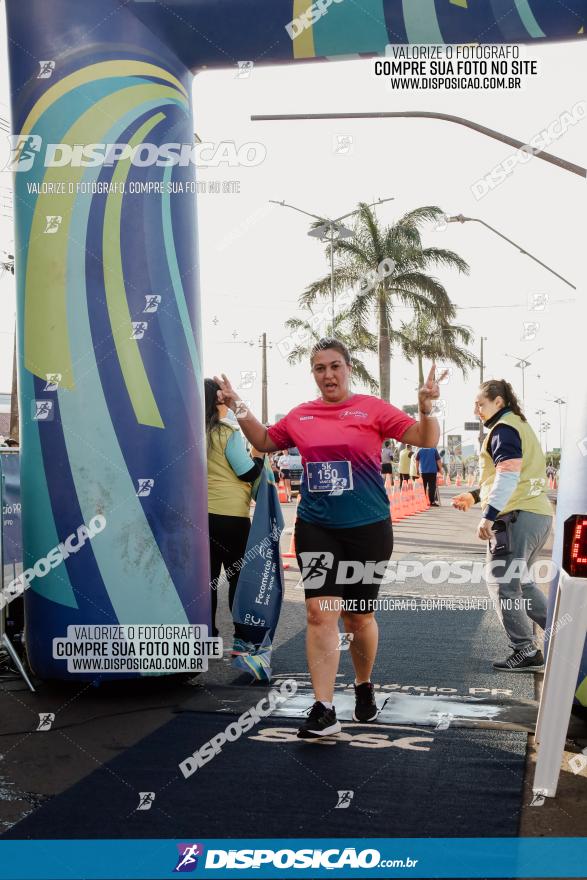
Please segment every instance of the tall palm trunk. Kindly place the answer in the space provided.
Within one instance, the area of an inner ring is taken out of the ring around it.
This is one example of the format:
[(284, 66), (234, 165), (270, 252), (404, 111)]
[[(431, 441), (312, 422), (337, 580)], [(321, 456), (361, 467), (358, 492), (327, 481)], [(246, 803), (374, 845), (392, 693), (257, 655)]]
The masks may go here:
[(418, 370), (419, 382), (419, 386), (423, 386), (424, 382), (423, 359), (421, 353), (418, 353)]
[(381, 295), (379, 301), (379, 343), (378, 347), (379, 361), (380, 391), (380, 396), (384, 401), (390, 402), (390, 366), (391, 350), (384, 296)]

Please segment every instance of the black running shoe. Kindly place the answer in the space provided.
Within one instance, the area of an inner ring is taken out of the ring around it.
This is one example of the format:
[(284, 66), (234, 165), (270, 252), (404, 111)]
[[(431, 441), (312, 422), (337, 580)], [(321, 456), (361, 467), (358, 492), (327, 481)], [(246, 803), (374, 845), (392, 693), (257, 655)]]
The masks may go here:
[(297, 737), (304, 739), (313, 739), (332, 735), (340, 732), (342, 728), (340, 723), (337, 719), (335, 709), (327, 709), (321, 702), (316, 701), (312, 707), (308, 716), (298, 730)]
[(505, 661), (497, 661), (493, 663), (493, 667), (499, 671), (510, 672), (540, 672), (544, 671), (544, 658), (541, 650), (536, 650), (534, 654), (529, 654), (527, 649), (522, 649), (512, 653)]
[(372, 683), (368, 682), (359, 685), (355, 685), (355, 709), (353, 715), (353, 719), (358, 722), (366, 722), (373, 721), (377, 716), (379, 711), (374, 696), (374, 687)]

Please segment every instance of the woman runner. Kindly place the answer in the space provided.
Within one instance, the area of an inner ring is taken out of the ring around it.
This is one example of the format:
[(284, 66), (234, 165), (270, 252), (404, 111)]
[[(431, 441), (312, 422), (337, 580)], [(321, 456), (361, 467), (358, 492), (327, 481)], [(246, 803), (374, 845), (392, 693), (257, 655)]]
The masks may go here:
[[(351, 365), (349, 350), (337, 339), (321, 339), (311, 351), (311, 370), (321, 396), (296, 407), (272, 427), (267, 430), (241, 401), (226, 376), (215, 377), (221, 389), (218, 398), (235, 412), (244, 434), (259, 451), (269, 452), (296, 445), (302, 457), (304, 474), (295, 530), (296, 553), (304, 583), (307, 614), (307, 658), (316, 701), (297, 734), (301, 739), (316, 738), (340, 732), (333, 701), (339, 658), (339, 617), (350, 640), (350, 651), (355, 673), (355, 721), (373, 721), (378, 713), (371, 676), (378, 645), (378, 629), (374, 612), (379, 586), (394, 545), (388, 500), (380, 472), (380, 453), (382, 440), (389, 438), (423, 447), (435, 446), (439, 437), (439, 426), (432, 414), (432, 402), (441, 395), (433, 366), (419, 393), (419, 422), (376, 396), (352, 393), (349, 388)], [(363, 573), (355, 583), (344, 583), (351, 563)]]

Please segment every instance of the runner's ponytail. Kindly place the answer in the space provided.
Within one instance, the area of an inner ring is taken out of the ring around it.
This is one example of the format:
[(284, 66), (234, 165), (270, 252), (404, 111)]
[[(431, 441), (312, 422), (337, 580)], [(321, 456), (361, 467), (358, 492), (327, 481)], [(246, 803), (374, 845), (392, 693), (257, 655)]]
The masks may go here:
[(480, 384), (480, 389), (488, 399), (494, 401), (498, 396), (502, 398), (506, 407), (507, 407), (523, 421), (527, 421), (517, 397), (511, 384), (504, 380), (490, 380)]

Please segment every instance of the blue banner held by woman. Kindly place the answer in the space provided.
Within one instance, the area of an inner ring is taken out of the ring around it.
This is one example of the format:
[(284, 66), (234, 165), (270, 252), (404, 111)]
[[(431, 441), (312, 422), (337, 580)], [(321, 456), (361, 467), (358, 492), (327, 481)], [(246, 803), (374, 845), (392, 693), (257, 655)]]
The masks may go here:
[(233, 664), (235, 668), (250, 672), (256, 679), (269, 680), (271, 676), (271, 662), (272, 644), (279, 618), (283, 596), (283, 570), (280, 553), (280, 537), (285, 525), (273, 477), (266, 463), (259, 479), (255, 511), (245, 554), (243, 558), (233, 608), (233, 618), (250, 642), (257, 646), (257, 650), (234, 657)]

